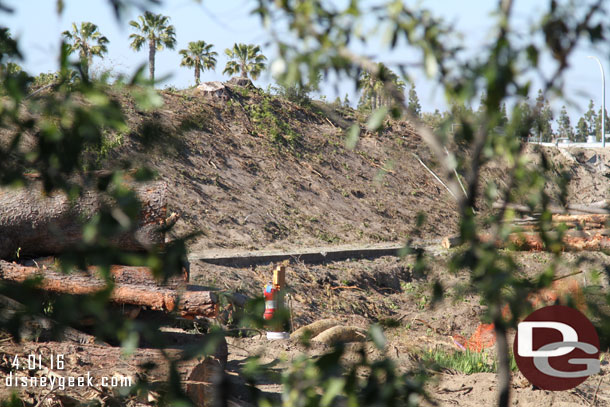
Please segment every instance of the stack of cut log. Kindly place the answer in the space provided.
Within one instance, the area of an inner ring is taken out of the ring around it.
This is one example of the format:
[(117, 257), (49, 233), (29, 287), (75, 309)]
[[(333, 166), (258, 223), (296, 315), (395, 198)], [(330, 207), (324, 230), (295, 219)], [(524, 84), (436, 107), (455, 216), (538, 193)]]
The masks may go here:
[[(75, 202), (70, 202), (64, 194), (44, 195), (40, 193), (40, 188), (33, 187), (19, 190), (0, 189), (0, 259), (14, 258), (17, 252), (20, 258), (60, 254), (82, 241), (82, 221), (92, 218), (99, 209), (109, 198), (92, 191), (87, 191)], [(175, 311), (184, 317), (213, 317), (216, 313), (216, 297), (214, 293), (188, 286), (188, 271), (182, 270), (183, 277), (179, 288), (176, 279), (170, 280), (169, 285), (160, 286), (155, 280), (150, 270), (144, 267), (129, 267), (117, 265), (111, 268), (115, 282), (111, 297), (112, 302), (141, 306), (160, 311)], [(162, 248), (165, 243), (165, 231), (178, 219), (176, 214), (167, 215), (167, 185), (163, 181), (134, 186), (142, 207), (137, 226), (132, 231), (116, 237), (115, 243), (126, 251), (140, 251), (153, 247)], [(106, 282), (93, 272), (65, 274), (57, 272), (52, 262), (42, 265), (35, 263), (33, 267), (0, 260), (0, 279), (17, 283), (36, 277), (42, 277), (41, 289), (58, 293), (79, 295), (92, 294), (106, 288)]]
[[(111, 199), (92, 191), (84, 193), (76, 202), (70, 202), (63, 194), (43, 195), (38, 186), (18, 190), (0, 189), (0, 280), (8, 284), (19, 284), (34, 278), (40, 279), (37, 288), (49, 292), (72, 295), (88, 295), (108, 289), (107, 282), (96, 268), (65, 274), (59, 270), (54, 256), (66, 251), (83, 240), (81, 223), (92, 218), (103, 205), (112, 205)], [(113, 281), (110, 300), (117, 304), (128, 305), (137, 311), (145, 309), (163, 312), (172, 312), (184, 318), (215, 317), (217, 313), (217, 298), (214, 293), (206, 289), (188, 284), (189, 277), (187, 268), (178, 271), (177, 275), (162, 283), (156, 280), (149, 268), (114, 265), (110, 271)], [(162, 249), (165, 243), (165, 232), (177, 219), (177, 214), (167, 214), (167, 185), (163, 182), (154, 182), (134, 187), (141, 204), (141, 212), (136, 225), (131, 231), (117, 237), (113, 243), (125, 250), (136, 252), (151, 248)], [(214, 357), (190, 363), (182, 363), (180, 373), (187, 390), (196, 405), (209, 405), (211, 372), (223, 371), (227, 358), (225, 341)], [(91, 359), (98, 353), (103, 358), (119, 358), (120, 350), (109, 346), (82, 348), (87, 343), (92, 345), (93, 340), (82, 341), (88, 335), (68, 328), (68, 335), (64, 334), (64, 341), (74, 337), (78, 338), (80, 349), (85, 349)], [(0, 320), (17, 311), (19, 304), (5, 297), (0, 303)], [(42, 327), (54, 323), (41, 317), (34, 321), (36, 327)], [(151, 360), (156, 363), (160, 362), (161, 354), (155, 353)], [(119, 219), (126, 216), (118, 212), (115, 217)], [(20, 262), (11, 261), (18, 257)]]
[[(610, 212), (607, 200), (596, 203), (587, 205), (571, 204), (566, 207), (551, 206), (549, 209), (552, 215), (551, 222), (552, 229), (545, 232), (548, 237), (556, 239), (559, 235), (558, 231), (554, 229), (559, 227), (563, 228), (561, 243), (561, 251), (593, 251), (610, 250), (610, 228), (606, 225), (610, 224)], [(533, 213), (527, 206), (510, 204), (505, 207), (528, 215), (528, 216), (511, 221), (515, 232), (511, 233), (505, 241), (495, 240), (493, 235), (485, 233), (479, 235), (479, 239), (484, 242), (492, 242), (500, 248), (507, 246), (514, 250), (533, 251), (543, 251), (547, 249), (539, 229), (539, 214)], [(449, 248), (459, 245), (460, 239), (455, 236), (450, 236), (443, 239), (442, 247)], [(492, 206), (498, 208), (504, 207), (503, 203), (497, 203)]]
[[(110, 297), (111, 301), (120, 304), (140, 306), (156, 311), (177, 312), (180, 316), (189, 318), (202, 317), (215, 317), (217, 312), (217, 298), (214, 293), (206, 290), (200, 290), (195, 286), (187, 286), (187, 281), (174, 279), (169, 280), (169, 285), (160, 285), (154, 278), (150, 270), (142, 267), (113, 266), (112, 273), (114, 280), (114, 286)], [(107, 283), (92, 271), (65, 274), (44, 266), (40, 268), (25, 266), (0, 260), (0, 280), (16, 283), (21, 283), (39, 276), (42, 280), (38, 287), (43, 290), (56, 293), (76, 295), (88, 295), (107, 289)], [(177, 286), (182, 284), (182, 289)]]

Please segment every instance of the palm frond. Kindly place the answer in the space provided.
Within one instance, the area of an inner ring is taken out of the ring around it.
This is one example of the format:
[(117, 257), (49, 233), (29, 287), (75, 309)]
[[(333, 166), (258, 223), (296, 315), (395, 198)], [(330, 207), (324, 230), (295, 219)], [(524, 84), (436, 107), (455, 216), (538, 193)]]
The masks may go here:
[(146, 42), (146, 40), (143, 36), (136, 34), (132, 34), (128, 37), (131, 41), (131, 45), (130, 43), (131, 48), (135, 50), (135, 51), (139, 51)]

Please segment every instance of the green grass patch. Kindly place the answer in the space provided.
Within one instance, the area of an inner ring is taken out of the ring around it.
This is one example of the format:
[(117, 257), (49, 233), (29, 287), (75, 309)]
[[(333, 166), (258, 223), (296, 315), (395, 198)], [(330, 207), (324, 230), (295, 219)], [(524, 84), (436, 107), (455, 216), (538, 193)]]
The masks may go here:
[[(449, 351), (441, 349), (435, 349), (427, 351), (420, 355), (420, 359), (423, 365), (434, 370), (441, 371), (447, 369), (467, 374), (490, 372), (497, 372), (497, 360), (491, 351), (474, 352), (472, 351)], [(511, 352), (510, 359), (511, 371), (517, 371), (516, 362)]]

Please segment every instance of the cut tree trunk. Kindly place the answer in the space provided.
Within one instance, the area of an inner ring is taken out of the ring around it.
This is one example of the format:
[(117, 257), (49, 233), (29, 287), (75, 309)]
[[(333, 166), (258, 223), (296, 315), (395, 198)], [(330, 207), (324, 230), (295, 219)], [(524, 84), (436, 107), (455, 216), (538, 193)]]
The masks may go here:
[[(569, 228), (579, 228), (587, 230), (590, 229), (598, 229), (605, 228), (607, 223), (610, 219), (610, 215), (594, 214), (568, 215), (559, 214), (552, 214), (551, 225), (556, 226), (563, 224)], [(536, 229), (539, 224), (539, 220), (535, 218), (528, 218), (526, 219), (517, 219), (510, 221), (516, 226), (526, 229)]]
[[(114, 265), (110, 266), (110, 274), (113, 281), (117, 283), (161, 286), (173, 288), (185, 288), (189, 281), (189, 264), (187, 263), (182, 268), (179, 274), (168, 277), (165, 281), (156, 278), (149, 267), (136, 266)], [(39, 258), (20, 261), (18, 264), (23, 266), (47, 269), (56, 269), (60, 259), (50, 256), (49, 257)], [(102, 273), (94, 266), (90, 266), (86, 272), (93, 277), (103, 278)]]
[[(563, 236), (561, 250), (564, 251), (595, 251), (610, 250), (610, 237), (605, 233), (589, 233), (582, 231), (576, 231), (576, 233), (568, 233)], [(547, 250), (543, 241), (538, 233), (515, 233), (508, 236), (508, 244), (512, 249), (524, 251), (543, 251)], [(497, 240), (494, 243), (494, 236), (487, 234), (480, 234), (479, 239), (483, 242), (489, 243), (493, 242), (498, 248), (504, 248), (508, 246), (504, 242)], [(445, 248), (453, 248), (459, 243), (459, 239), (454, 236), (444, 238), (441, 244)]]
[[(99, 211), (102, 206), (113, 204), (109, 199), (93, 191), (86, 192), (72, 204), (62, 192), (43, 197), (40, 186), (18, 189), (0, 188), (0, 258), (7, 259), (16, 257), (49, 255), (62, 253), (73, 247), (82, 241), (82, 222), (88, 220)], [(136, 229), (119, 236), (112, 242), (127, 251), (141, 251), (147, 248), (163, 246), (165, 242), (165, 231), (166, 222), (173, 222), (173, 217), (167, 217), (166, 201), (167, 197), (167, 185), (163, 182), (154, 182), (135, 186), (134, 190), (141, 203), (141, 212)]]
[(179, 275), (169, 277), (166, 281), (160, 281), (155, 278), (150, 268), (146, 267), (125, 266), (119, 265), (114, 265), (109, 269), (114, 282), (124, 284), (155, 285), (160, 285), (172, 288), (186, 288), (186, 285), (189, 281), (188, 269), (184, 267)]
[[(600, 234), (586, 234), (579, 236), (565, 235), (562, 240), (561, 251), (595, 251), (610, 250), (610, 237)], [(546, 248), (543, 241), (538, 233), (526, 233), (522, 234), (513, 234), (509, 235), (509, 239), (512, 246), (517, 250), (530, 251), (544, 251), (548, 248)]]
[[(217, 315), (217, 296), (211, 291), (187, 291), (181, 292), (173, 289), (151, 285), (115, 283), (114, 287), (110, 296), (110, 300), (116, 303), (148, 307), (153, 310), (170, 312), (175, 311), (183, 317), (212, 317)], [(75, 295), (87, 295), (96, 293), (107, 288), (106, 282), (87, 273), (79, 273), (65, 274), (50, 270), (24, 266), (0, 260), (0, 279), (16, 283), (22, 283), (31, 278), (43, 277), (38, 287), (43, 290), (57, 293)]]
[(603, 225), (610, 219), (610, 215), (606, 214), (593, 214), (571, 215), (559, 214), (555, 214), (551, 217), (553, 222), (563, 223), (576, 223), (584, 225), (590, 224), (593, 225), (599, 224)]
[[(97, 343), (102, 345), (106, 345), (93, 336), (69, 327), (58, 328), (58, 323), (49, 318), (37, 315), (22, 315), (18, 333), (22, 340), (46, 341), (59, 339), (80, 344), (92, 344)], [(9, 323), (18, 313), (22, 313), (25, 308), (22, 304), (4, 295), (0, 295), (0, 308), (2, 311), (0, 314), (0, 323), (5, 324)]]
[[(169, 362), (174, 360), (182, 388), (196, 406), (212, 406), (216, 396), (217, 386), (213, 385), (221, 380), (227, 360), (227, 345), (223, 338), (213, 355), (203, 358), (185, 361), (181, 351), (168, 349), (162, 351), (150, 349), (137, 349), (127, 357), (121, 348), (95, 345), (80, 345), (64, 342), (4, 344), (0, 353), (0, 370), (5, 372), (0, 390), (0, 399), (10, 395), (11, 387), (5, 386), (7, 378), (11, 372), (13, 377), (46, 377), (47, 385), (52, 377), (86, 376), (91, 375), (93, 386), (67, 386), (63, 389), (56, 389), (55, 394), (62, 401), (90, 402), (105, 394), (111, 396), (117, 388), (128, 384), (135, 385), (139, 377), (145, 377), (154, 393), (149, 399), (140, 400), (139, 405), (157, 405), (155, 398), (162, 389), (167, 387)], [(27, 365), (29, 355), (41, 355), (41, 365), (36, 363), (31, 370), (15, 369), (10, 365), (17, 355), (17, 360)], [(48, 395), (49, 388), (27, 387), (28, 392), (39, 392), (35, 397), (36, 401), (43, 402), (40, 398)], [(62, 357), (64, 364), (63, 369), (51, 369), (50, 358)]]
[[(595, 230), (600, 230), (605, 229), (605, 223), (596, 223), (588, 222), (584, 223), (574, 222), (554, 222), (554, 221), (550, 224), (554, 227), (557, 227), (558, 225), (563, 224), (569, 229)], [(524, 230), (540, 230), (538, 221), (532, 222), (526, 222), (516, 221), (511, 223), (516, 227), (518, 227)]]
[[(559, 206), (551, 205), (546, 208), (553, 214), (599, 214), (606, 215), (610, 214), (610, 210), (599, 206), (599, 203), (595, 203), (590, 205), (576, 204), (568, 204), (566, 208)], [(492, 209), (500, 209), (505, 207), (523, 213), (533, 213), (530, 207), (526, 205), (516, 204), (512, 203), (506, 204), (502, 202), (496, 202), (492, 204)]]

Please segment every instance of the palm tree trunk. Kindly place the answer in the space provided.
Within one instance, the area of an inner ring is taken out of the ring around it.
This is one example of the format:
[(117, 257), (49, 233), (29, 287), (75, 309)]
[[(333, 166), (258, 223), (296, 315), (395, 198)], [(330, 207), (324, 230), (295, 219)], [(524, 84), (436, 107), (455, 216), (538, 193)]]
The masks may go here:
[(243, 78), (247, 78), (248, 76), (246, 70), (246, 66), (245, 62), (242, 62), (241, 65), (241, 77)]
[(196, 85), (199, 85), (200, 83), (200, 64), (197, 60), (195, 63), (195, 79)]
[(149, 66), (150, 80), (154, 82), (155, 60), (156, 46), (156, 42), (154, 39), (150, 39), (149, 42)]
[(81, 65), (82, 71), (84, 78), (88, 79), (89, 77), (89, 67), (88, 60), (86, 57), (82, 57), (84, 58), (81, 58)]
[(93, 55), (91, 54), (88, 55), (86, 70), (86, 74), (88, 78), (89, 76), (90, 68), (92, 64), (92, 59)]
[(83, 76), (88, 79), (88, 56), (86, 50), (86, 48), (82, 48), (79, 53), (80, 60), (80, 64)]

